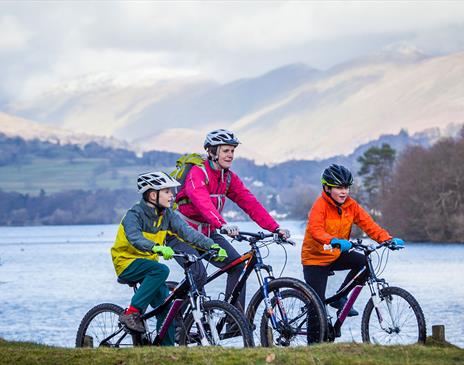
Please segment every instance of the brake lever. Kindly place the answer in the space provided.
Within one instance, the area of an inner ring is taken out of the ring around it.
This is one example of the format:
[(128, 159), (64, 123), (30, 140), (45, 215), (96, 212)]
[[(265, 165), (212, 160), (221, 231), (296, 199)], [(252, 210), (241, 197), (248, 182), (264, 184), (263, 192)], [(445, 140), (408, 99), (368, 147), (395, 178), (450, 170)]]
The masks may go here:
[(239, 235), (232, 237), (232, 240), (235, 240), (240, 242), (244, 240), (246, 240), (245, 237), (239, 234)]
[(296, 246), (296, 242), (292, 240), (288, 239), (287, 238), (286, 243), (287, 243), (291, 245), (292, 246)]

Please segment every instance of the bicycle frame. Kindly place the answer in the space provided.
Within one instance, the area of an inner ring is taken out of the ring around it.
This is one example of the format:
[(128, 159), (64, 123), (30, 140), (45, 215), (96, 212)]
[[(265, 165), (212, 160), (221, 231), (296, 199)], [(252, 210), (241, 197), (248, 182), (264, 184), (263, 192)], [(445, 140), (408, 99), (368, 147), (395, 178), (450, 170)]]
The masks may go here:
[[(261, 291), (262, 291), (266, 308), (271, 320), (271, 323), (274, 329), (278, 329), (278, 321), (274, 312), (272, 309), (271, 301), (269, 298), (269, 282), (273, 280), (274, 278), (272, 266), (264, 264), (257, 242), (265, 238), (269, 238), (273, 236), (273, 234), (265, 234), (261, 232), (257, 234), (246, 232), (240, 232), (239, 241), (246, 241), (250, 244), (251, 248), (250, 250), (226, 266), (219, 269), (207, 277), (207, 283), (209, 283), (225, 273), (231, 270), (240, 264), (245, 263), (245, 267), (239, 279), (231, 292), (225, 296), (225, 301), (233, 305), (237, 304), (239, 295), (251, 273), (254, 270), (257, 276)], [(284, 312), (280, 314), (285, 321), (287, 320), (287, 314)], [(263, 278), (262, 270), (267, 271), (267, 276)], [(277, 300), (283, 300), (280, 297), (280, 292), (277, 295)], [(249, 238), (245, 238), (244, 235), (249, 236)]]
[[(388, 285), (384, 279), (379, 279), (375, 273), (370, 256), (371, 251), (369, 251), (366, 247), (361, 245), (361, 241), (358, 240), (357, 244), (352, 245), (355, 247), (363, 247), (363, 252), (365, 255), (365, 267), (356, 274), (355, 277), (334, 295), (325, 300), (324, 304), (328, 305), (351, 293), (347, 301), (341, 310), (337, 312), (337, 317), (335, 322), (332, 327), (334, 337), (339, 337), (341, 334), (341, 328), (349, 312), (353, 306), (366, 283), (368, 284), (377, 314), (379, 318), (379, 322), (382, 328), (382, 324), (383, 320), (380, 312), (378, 309), (380, 287), (386, 287)], [(330, 319), (328, 319), (329, 325), (331, 325)]]
[[(234, 305), (237, 303), (239, 295), (250, 275), (253, 270), (256, 272), (258, 279), (259, 285), (265, 289), (267, 288), (268, 278), (272, 279), (273, 277), (272, 267), (264, 264), (258, 247), (255, 242), (250, 242), (252, 249), (226, 266), (219, 269), (207, 277), (207, 284), (224, 274), (228, 272), (240, 264), (245, 263), (245, 267), (239, 279), (230, 294), (225, 297), (225, 301), (226, 301)], [(268, 275), (265, 279), (260, 271), (264, 269), (267, 271)]]
[[(141, 336), (145, 335), (148, 342), (152, 345), (159, 345), (165, 336), (176, 315), (188, 297), (197, 325), (201, 335), (201, 344), (206, 347), (208, 343), (205, 337), (205, 331), (197, 313), (201, 305), (201, 301), (204, 297), (200, 293), (196, 285), (190, 268), (194, 262), (210, 255), (210, 251), (206, 253), (195, 259), (195, 261), (187, 261), (184, 267), (185, 278), (177, 286), (166, 298), (159, 306), (143, 314), (141, 317), (145, 325), (145, 332)], [(170, 307), (168, 312), (155, 338), (153, 340), (146, 321), (168, 308)], [(119, 333), (124, 328), (122, 328), (102, 341), (107, 341)], [(218, 323), (218, 328), (221, 330), (224, 323)], [(218, 338), (217, 331), (212, 337)]]
[[(273, 237), (272, 233), (267, 235), (261, 233), (257, 234), (244, 232), (242, 234), (251, 236), (248, 238), (242, 237), (241, 240), (245, 240), (250, 244), (251, 249), (235, 260), (224, 267), (219, 269), (207, 277), (207, 284), (239, 265), (245, 262), (245, 267), (239, 279), (230, 294), (226, 296), (224, 300), (233, 305), (237, 304), (239, 295), (250, 275), (253, 270), (256, 272), (259, 284), (263, 294), (266, 307), (271, 319), (272, 326), (278, 329), (278, 322), (272, 308), (268, 293), (269, 284), (274, 278), (271, 266), (264, 264), (257, 242), (265, 238)], [(192, 263), (184, 266), (185, 277), (173, 290), (167, 297), (163, 303), (142, 315), (146, 327), (146, 321), (171, 306), (166, 317), (161, 326), (156, 337), (152, 340), (150, 330), (147, 327), (145, 332), (146, 339), (150, 344), (159, 345), (176, 315), (184, 304), (188, 296), (191, 310), (195, 313), (200, 307), (200, 301), (203, 297), (196, 285), (191, 272), (190, 267)], [(221, 319), (216, 328), (220, 331), (225, 324)], [(211, 253), (206, 253), (197, 258), (198, 260), (206, 257)], [(204, 332), (202, 324), (199, 324), (200, 332)], [(262, 270), (267, 271), (267, 276), (263, 277)], [(282, 318), (286, 320), (286, 313), (281, 313)], [(279, 292), (276, 299), (281, 300)], [(201, 333), (202, 343), (205, 336)], [(218, 335), (213, 333), (213, 336)], [(114, 334), (107, 339), (110, 339)]]
[[(235, 260), (222, 268), (220, 268), (213, 273), (207, 276), (206, 283), (207, 284), (241, 264), (245, 262), (245, 267), (239, 279), (231, 292), (223, 300), (233, 305), (237, 305), (239, 295), (250, 275), (253, 270), (256, 272), (260, 289), (263, 294), (266, 309), (270, 316), (272, 325), (274, 329), (278, 329), (278, 322), (276, 316), (273, 311), (269, 297), (269, 282), (274, 279), (273, 271), (271, 266), (264, 263), (257, 243), (261, 240), (272, 237), (274, 234), (255, 233), (245, 232), (240, 232), (241, 234), (237, 240), (242, 241), (247, 241), (251, 247), (251, 249)], [(171, 297), (176, 291), (184, 289), (186, 279), (183, 279), (171, 294)], [(287, 321), (287, 316), (285, 312), (281, 314), (283, 319)], [(267, 276), (263, 277), (262, 270), (267, 271)], [(281, 300), (279, 292), (276, 300)], [(153, 316), (151, 311), (148, 318)], [(250, 236), (246, 239), (244, 236)], [(145, 318), (148, 314), (142, 317)]]

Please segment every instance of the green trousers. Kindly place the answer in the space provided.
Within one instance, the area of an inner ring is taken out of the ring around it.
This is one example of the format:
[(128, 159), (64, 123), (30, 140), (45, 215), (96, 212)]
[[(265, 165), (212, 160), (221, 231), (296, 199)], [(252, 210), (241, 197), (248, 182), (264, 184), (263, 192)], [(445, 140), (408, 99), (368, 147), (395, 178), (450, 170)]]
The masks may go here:
[[(166, 280), (169, 274), (169, 267), (156, 261), (145, 259), (136, 259), (123, 271), (119, 277), (124, 280), (129, 281), (139, 282), (140, 286), (134, 294), (131, 301), (131, 305), (144, 313), (149, 305), (156, 307), (162, 303), (168, 295), (169, 291), (166, 285)], [(174, 346), (174, 339), (175, 327), (173, 320), (164, 338), (160, 344), (164, 346)], [(158, 332), (170, 308), (168, 308), (157, 315), (157, 328)]]

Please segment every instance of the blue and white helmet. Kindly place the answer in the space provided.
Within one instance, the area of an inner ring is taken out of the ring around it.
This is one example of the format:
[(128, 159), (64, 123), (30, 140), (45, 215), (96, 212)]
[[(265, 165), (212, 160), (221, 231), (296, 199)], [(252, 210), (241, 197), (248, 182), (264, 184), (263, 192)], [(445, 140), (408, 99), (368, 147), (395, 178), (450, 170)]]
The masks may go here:
[(228, 130), (224, 129), (217, 129), (208, 133), (205, 139), (204, 144), (204, 148), (212, 147), (222, 145), (231, 145), (236, 147), (241, 142), (234, 135), (234, 133)]
[(159, 190), (167, 188), (172, 188), (182, 185), (178, 181), (169, 175), (161, 171), (157, 171), (153, 172), (144, 173), (139, 175), (137, 181), (137, 185), (139, 193), (142, 194), (150, 189)]

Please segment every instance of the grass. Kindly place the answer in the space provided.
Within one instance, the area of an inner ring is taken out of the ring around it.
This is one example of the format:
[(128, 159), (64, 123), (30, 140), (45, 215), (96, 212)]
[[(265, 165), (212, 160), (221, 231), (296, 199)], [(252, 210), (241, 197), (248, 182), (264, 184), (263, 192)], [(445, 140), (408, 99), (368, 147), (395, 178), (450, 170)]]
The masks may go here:
[(101, 364), (127, 365), (156, 364), (182, 365), (191, 364), (223, 365), (228, 364), (285, 364), (296, 365), (300, 364), (317, 365), (327, 364), (334, 365), (367, 364), (416, 364), (420, 365), (433, 364), (464, 364), (464, 350), (456, 347), (437, 344), (425, 345), (384, 347), (362, 344), (323, 344), (315, 346), (283, 349), (275, 348), (235, 349), (211, 348), (186, 348), (182, 347), (168, 348), (152, 347), (128, 349), (75, 349), (50, 347), (37, 344), (5, 341), (0, 339), (0, 364)]

